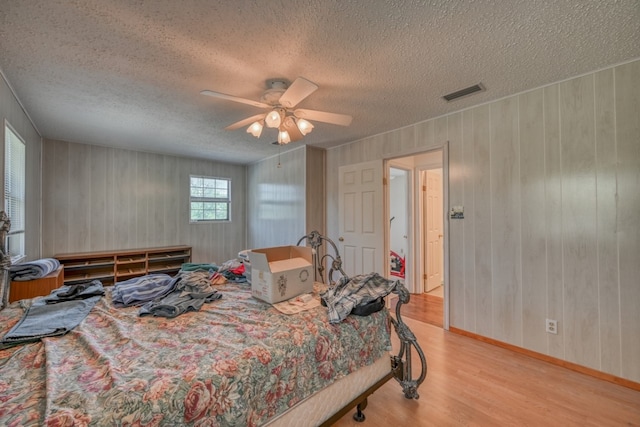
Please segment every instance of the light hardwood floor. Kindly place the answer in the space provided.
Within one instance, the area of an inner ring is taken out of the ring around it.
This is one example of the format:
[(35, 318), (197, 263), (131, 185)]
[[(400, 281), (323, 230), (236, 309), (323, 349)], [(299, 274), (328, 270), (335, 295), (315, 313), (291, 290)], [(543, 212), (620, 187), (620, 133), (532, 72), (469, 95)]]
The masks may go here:
[[(370, 396), (365, 411), (366, 420), (362, 423), (355, 422), (350, 414), (345, 415), (334, 426), (382, 427), (421, 426), (580, 426), (640, 426), (640, 392), (588, 376), (470, 338), (445, 331), (441, 328), (409, 319), (405, 319), (415, 334), (428, 359), (428, 376), (419, 389), (420, 400), (406, 400), (397, 381), (392, 380)], [(420, 373), (417, 363), (414, 371)]]
[[(402, 319), (406, 317), (436, 326), (443, 327), (443, 298), (441, 297), (425, 293), (419, 294), (411, 294), (409, 303), (402, 306)], [(395, 305), (397, 302), (397, 298), (393, 298), (391, 302), (391, 308), (395, 311)]]

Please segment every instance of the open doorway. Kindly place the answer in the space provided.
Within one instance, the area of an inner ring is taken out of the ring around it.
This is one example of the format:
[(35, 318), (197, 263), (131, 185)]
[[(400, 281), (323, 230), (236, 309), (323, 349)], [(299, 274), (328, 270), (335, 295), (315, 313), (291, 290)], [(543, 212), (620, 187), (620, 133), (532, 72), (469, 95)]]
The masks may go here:
[(406, 287), (411, 285), (407, 280), (406, 263), (406, 257), (409, 250), (409, 240), (410, 202), (409, 196), (411, 170), (401, 167), (396, 163), (389, 168), (389, 193), (388, 197), (389, 203), (389, 250), (390, 274), (393, 279), (401, 281)]
[(406, 316), (441, 327), (448, 327), (446, 316), (447, 301), (444, 246), (445, 238), (444, 210), (445, 204), (446, 173), (443, 156), (444, 149), (387, 160), (386, 165), (386, 175), (389, 179), (388, 192), (386, 199), (389, 222), (389, 232), (387, 242), (389, 253), (389, 273), (396, 279), (400, 277), (411, 294), (411, 301), (403, 311)]

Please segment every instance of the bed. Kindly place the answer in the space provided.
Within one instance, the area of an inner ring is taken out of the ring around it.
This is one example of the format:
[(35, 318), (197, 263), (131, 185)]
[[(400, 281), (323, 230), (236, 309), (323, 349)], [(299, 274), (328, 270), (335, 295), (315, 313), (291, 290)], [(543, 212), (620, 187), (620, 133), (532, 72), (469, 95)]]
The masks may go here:
[[(203, 306), (199, 311), (186, 313), (175, 318), (138, 317), (138, 307), (121, 308), (112, 306), (110, 287), (81, 324), (65, 335), (11, 348), (0, 350), (0, 425), (50, 425), (54, 426), (93, 425), (153, 426), (157, 425), (232, 426), (273, 426), (330, 425), (355, 406), (355, 418), (363, 421), (367, 396), (387, 381), (395, 377), (407, 398), (418, 398), (417, 389), (426, 376), (426, 361), (414, 336), (401, 320), (400, 307), (410, 296), (401, 284), (394, 290), (399, 296), (395, 317), (386, 309), (364, 316), (351, 315), (338, 324), (329, 322), (326, 308), (321, 306), (293, 315), (282, 314), (269, 304), (253, 298), (247, 284), (228, 283), (217, 287), (223, 298)], [(0, 335), (4, 335), (22, 316), (31, 299), (13, 303), (0, 312)], [(411, 375), (411, 351), (417, 351), (422, 363), (422, 371), (416, 380)], [(398, 333), (401, 343), (398, 353), (390, 356), (390, 334), (393, 329)], [(321, 254), (320, 245), (328, 240), (314, 232), (307, 241)], [(337, 248), (331, 262), (330, 273), (342, 270)], [(333, 284), (330, 278), (326, 284), (318, 283), (317, 290)]]

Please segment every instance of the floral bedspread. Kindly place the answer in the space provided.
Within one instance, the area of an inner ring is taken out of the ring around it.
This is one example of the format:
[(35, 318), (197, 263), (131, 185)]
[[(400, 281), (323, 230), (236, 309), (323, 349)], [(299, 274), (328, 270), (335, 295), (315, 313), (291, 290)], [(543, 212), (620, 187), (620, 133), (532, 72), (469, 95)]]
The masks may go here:
[[(144, 426), (166, 425), (223, 426), (258, 426), (338, 379), (384, 356), (390, 345), (387, 310), (365, 317), (350, 316), (340, 324), (329, 324), (326, 308), (320, 307), (294, 315), (282, 314), (268, 304), (253, 298), (246, 284), (228, 284), (218, 287), (223, 299), (204, 305), (201, 311), (184, 314), (173, 319), (138, 317), (138, 308), (116, 308), (111, 305), (111, 288), (84, 321), (67, 335), (0, 351), (0, 426), (76, 426), (99, 425)], [(0, 334), (4, 335), (21, 318), (23, 310), (16, 301), (0, 313)]]

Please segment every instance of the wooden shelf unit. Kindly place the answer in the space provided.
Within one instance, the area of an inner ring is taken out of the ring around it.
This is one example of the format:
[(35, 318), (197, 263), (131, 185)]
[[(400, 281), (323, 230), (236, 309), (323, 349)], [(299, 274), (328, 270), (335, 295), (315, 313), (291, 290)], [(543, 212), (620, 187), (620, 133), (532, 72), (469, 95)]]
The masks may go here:
[(174, 274), (180, 270), (182, 264), (191, 262), (191, 246), (172, 246), (140, 249), (59, 254), (54, 257), (64, 266), (64, 284), (72, 284), (90, 280), (98, 279), (106, 286), (112, 285), (119, 281), (127, 280), (131, 278), (155, 273)]

